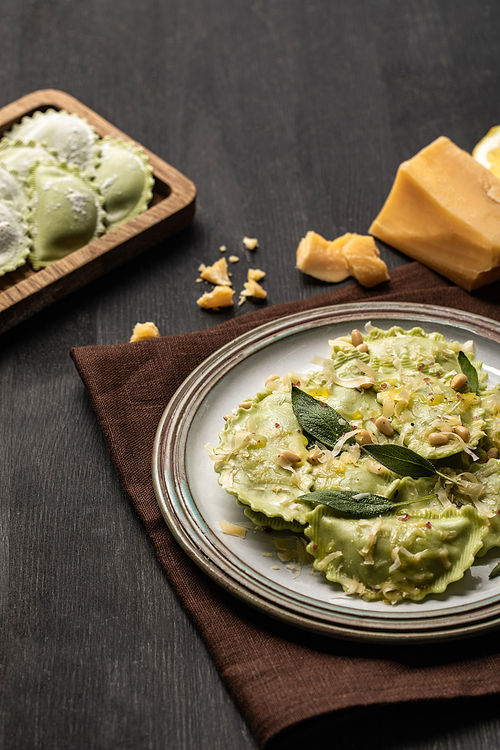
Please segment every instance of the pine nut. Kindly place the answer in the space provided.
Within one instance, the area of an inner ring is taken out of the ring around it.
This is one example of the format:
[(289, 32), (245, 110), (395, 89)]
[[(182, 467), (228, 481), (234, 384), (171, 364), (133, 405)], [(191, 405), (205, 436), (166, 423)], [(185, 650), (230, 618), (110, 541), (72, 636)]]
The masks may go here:
[(499, 452), (497, 448), (495, 447), (491, 447), (487, 452), (487, 457), (495, 459), (498, 458)]
[(250, 409), (252, 405), (252, 402), (250, 401), (243, 401), (238, 404), (239, 407), (245, 409)]
[(360, 432), (355, 436), (356, 442), (360, 445), (364, 445), (371, 444), (372, 442), (371, 436), (369, 431), (365, 430), (360, 430)]
[(451, 386), (454, 390), (458, 391), (464, 388), (467, 383), (467, 378), (465, 374), (462, 373), (455, 375), (451, 382)]
[(223, 419), (226, 421), (233, 417), (235, 415), (231, 414), (227, 414), (225, 415), (224, 415)]
[(392, 426), (388, 419), (386, 417), (380, 416), (375, 421), (375, 425), (380, 432), (387, 436), (392, 436), (394, 433)]
[(361, 333), (358, 329), (353, 329), (351, 333), (351, 339), (352, 345), (356, 347), (363, 343), (363, 337)]
[(449, 437), (448, 433), (440, 432), (436, 432), (429, 434), (428, 439), (429, 443), (434, 446), (444, 445), (444, 444), (448, 443)]
[(453, 428), (453, 432), (457, 434), (463, 441), (467, 443), (469, 441), (470, 437), (470, 432), (468, 428), (462, 425), (458, 425), (454, 427)]
[(300, 458), (301, 457), (289, 450), (283, 450), (279, 455), (286, 460), (291, 462), (292, 463), (296, 463), (300, 461)]
[(268, 376), (265, 381), (265, 385), (267, 385), (268, 382), (272, 382), (277, 380), (279, 379), (279, 375), (275, 374)]
[(308, 461), (313, 464), (315, 465), (319, 463), (319, 459), (322, 455), (322, 451), (316, 446), (314, 448), (309, 451), (308, 457)]
[(360, 344), (356, 346), (356, 347), (360, 353), (366, 353), (368, 350), (368, 345), (364, 342)]

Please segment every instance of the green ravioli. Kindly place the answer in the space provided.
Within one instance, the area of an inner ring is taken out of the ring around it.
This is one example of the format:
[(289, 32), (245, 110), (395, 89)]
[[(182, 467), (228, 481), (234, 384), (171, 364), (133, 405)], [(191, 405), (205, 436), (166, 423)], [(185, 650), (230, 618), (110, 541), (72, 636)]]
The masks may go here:
[(120, 139), (113, 140), (109, 138), (104, 138), (101, 143), (101, 156), (96, 175), (96, 182), (104, 198), (104, 207), (106, 211), (108, 228), (112, 229), (137, 215), (146, 209), (152, 196), (152, 190), (154, 182), (150, 165), (142, 149), (130, 142), (126, 142)]
[(413, 515), (389, 515), (363, 520), (341, 518), (326, 506), (320, 505), (306, 517), (310, 525), (304, 531), (310, 542), (306, 549), (315, 559), (314, 567), (326, 575), (326, 579), (339, 584), (349, 593), (354, 593), (369, 601), (380, 600), (395, 603), (405, 600), (419, 601), (430, 593), (442, 593), (450, 583), (459, 580), (472, 564), (487, 531), (487, 523), (471, 505), (458, 509), (453, 506), (439, 513), (430, 509), (413, 511)]
[(0, 143), (0, 164), (4, 166), (7, 170), (15, 172), (22, 180), (28, 181), (34, 165), (39, 163), (56, 165), (58, 162), (57, 158), (45, 148), (37, 144), (33, 141), (25, 145), (22, 141), (12, 141), (5, 137)]
[(25, 263), (30, 250), (31, 241), (28, 232), (28, 228), (26, 223), (22, 217), (15, 209), (12, 203), (4, 200), (0, 200), (0, 277), (9, 272), (14, 271)]
[[(219, 475), (219, 483), (231, 494), (254, 511), (271, 518), (278, 517), (288, 522), (297, 522), (304, 525), (306, 514), (312, 507), (296, 499), (311, 489), (312, 481), (312, 466), (307, 460), (307, 440), (302, 433), (293, 412), (289, 393), (264, 389), (256, 395), (250, 408), (238, 408), (237, 413), (227, 421), (225, 430), (220, 434), (220, 441), (214, 453), (216, 471)], [(302, 458), (297, 464), (277, 458), (286, 450)]]
[(76, 166), (83, 172), (88, 172), (93, 168), (97, 157), (97, 136), (93, 128), (86, 121), (75, 114), (70, 114), (63, 110), (57, 111), (49, 108), (46, 112), (37, 111), (30, 117), (24, 117), (19, 124), (14, 125), (12, 129), (6, 136), (10, 141), (21, 141), (26, 144), (33, 142), (55, 152), (59, 160), (63, 160), (70, 166)]
[(42, 164), (34, 167), (31, 177), (32, 199), (32, 225), (33, 247), (30, 257), (30, 261), (36, 270), (50, 265), (75, 250), (83, 246), (103, 232), (101, 199), (90, 181), (84, 179), (77, 169), (73, 170), (64, 164), (54, 166)]
[(16, 212), (23, 217), (27, 208), (26, 187), (20, 179), (14, 174), (0, 165), (0, 199), (11, 205)]
[[(427, 333), (418, 326), (406, 332), (398, 326), (385, 331), (373, 327), (364, 337), (369, 352), (359, 353), (347, 337), (334, 340), (332, 348), (331, 365), (326, 365), (327, 384), (332, 388), (332, 401), (337, 400), (347, 417), (374, 433), (376, 442), (399, 442), (427, 459), (439, 459), (463, 452), (463, 444), (452, 430), (454, 426), (463, 425), (469, 429), (470, 435), (467, 446), (475, 448), (484, 434), (484, 410), (480, 397), (473, 393), (456, 391), (450, 386), (454, 376), (461, 373), (459, 359), (460, 343), (448, 341), (439, 333)], [(370, 369), (374, 376), (374, 385), (360, 401), (356, 411), (356, 397), (352, 389), (335, 387), (334, 380), (358, 377), (363, 373), (360, 365)], [(388, 418), (395, 432), (394, 436), (387, 438), (373, 427), (373, 420), (382, 415)], [(446, 445), (434, 446), (429, 443), (429, 433), (450, 430), (449, 441)], [(487, 378), (479, 363), (475, 361), (473, 355), (469, 354), (478, 372), (481, 388)]]

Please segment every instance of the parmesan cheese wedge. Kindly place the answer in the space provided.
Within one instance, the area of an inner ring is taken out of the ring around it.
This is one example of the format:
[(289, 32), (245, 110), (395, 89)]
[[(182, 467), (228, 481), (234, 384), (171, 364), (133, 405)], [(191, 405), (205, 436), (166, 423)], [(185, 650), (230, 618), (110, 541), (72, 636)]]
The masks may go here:
[(369, 230), (371, 234), (445, 276), (465, 289), (471, 291), (500, 278), (500, 180), (476, 160), (445, 137), (440, 137), (399, 167), (393, 186), (385, 203)]

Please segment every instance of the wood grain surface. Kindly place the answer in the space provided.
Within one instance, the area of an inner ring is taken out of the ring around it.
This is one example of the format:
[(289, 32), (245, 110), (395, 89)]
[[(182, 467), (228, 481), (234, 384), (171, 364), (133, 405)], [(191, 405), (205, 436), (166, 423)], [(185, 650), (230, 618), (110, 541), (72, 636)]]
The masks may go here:
[[(0, 107), (39, 88), (65, 90), (193, 181), (199, 194), (194, 224), (0, 336), (0, 512), (1, 702), (0, 747), (8, 749), (256, 750), (256, 744), (197, 634), (172, 593), (143, 530), (119, 484), (85, 392), (67, 352), (73, 346), (127, 342), (137, 321), (153, 320), (164, 335), (201, 329), (256, 308), (253, 302), (213, 314), (195, 305), (205, 285), (195, 283), (198, 264), (216, 261), (222, 244), (241, 259), (231, 267), (235, 289), (241, 289), (249, 267), (263, 268), (269, 304), (314, 296), (327, 286), (295, 270), (295, 249), (309, 228), (331, 239), (347, 231), (365, 233), (384, 201), (399, 163), (443, 133), (469, 152), (490, 127), (500, 123), (499, 4), (480, 0), (351, 0), (141, 0), (3, 1), (0, 29)], [(273, 747), (301, 748), (314, 742), (343, 749), (471, 750), (500, 747), (499, 698), (354, 712), (277, 739)], [(389, 269), (406, 262), (404, 255), (379, 244)], [(241, 243), (245, 235), (260, 240), (253, 254)]]

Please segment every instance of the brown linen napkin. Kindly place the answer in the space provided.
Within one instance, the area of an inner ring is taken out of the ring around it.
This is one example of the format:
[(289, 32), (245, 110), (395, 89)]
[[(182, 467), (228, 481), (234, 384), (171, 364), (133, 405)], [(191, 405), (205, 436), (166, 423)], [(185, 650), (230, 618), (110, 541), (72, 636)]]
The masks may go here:
[(500, 320), (499, 285), (490, 286), (473, 296), (414, 262), (392, 271), (392, 281), (370, 291), (353, 284), (307, 300), (270, 307), (231, 320), (204, 331), (115, 346), (92, 346), (73, 349), (71, 355), (88, 392), (122, 483), (147, 530), (159, 560), (181, 602), (199, 630), (220, 673), (262, 747), (271, 746), (280, 732), (289, 740), (298, 724), (314, 717), (324, 726), (326, 714), (334, 721), (341, 710), (411, 701), (491, 695), (500, 692), (500, 650), (496, 633), (463, 642), (401, 648), (348, 643), (304, 633), (261, 614), (227, 594), (200, 571), (176, 544), (163, 520), (154, 496), (150, 465), (155, 432), (162, 413), (175, 390), (200, 362), (236, 336), (278, 317), (321, 306), (359, 301), (405, 301), (452, 307)]

